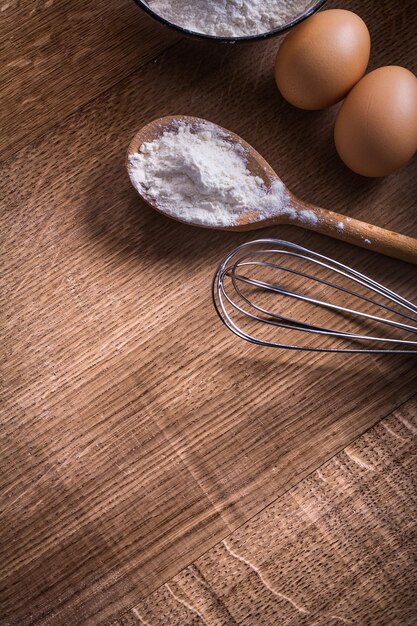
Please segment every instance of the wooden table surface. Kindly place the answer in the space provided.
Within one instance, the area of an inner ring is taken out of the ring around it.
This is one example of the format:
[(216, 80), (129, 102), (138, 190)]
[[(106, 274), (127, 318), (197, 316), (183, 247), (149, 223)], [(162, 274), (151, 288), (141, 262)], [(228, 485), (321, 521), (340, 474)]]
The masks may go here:
[[(417, 619), (416, 561), (417, 361), (402, 357), (305, 354), (270, 350), (242, 343), (215, 319), (210, 299), (210, 282), (215, 265), (225, 252), (253, 235), (204, 231), (172, 222), (143, 205), (131, 186), (124, 168), (125, 150), (134, 131), (153, 118), (175, 113), (202, 116), (235, 131), (255, 146), (300, 198), (417, 237), (417, 159), (389, 178), (372, 181), (352, 174), (339, 162), (331, 139), (337, 107), (321, 112), (301, 112), (287, 105), (275, 90), (272, 68), (278, 40), (247, 45), (218, 46), (180, 38), (140, 12), (131, 0), (98, 1), (4, 0), (0, 6), (0, 55), (3, 70), (0, 90), (2, 378), (3, 397), (0, 427), (0, 623), (6, 625), (128, 624), (175, 625), (413, 625)], [(355, 9), (367, 22), (372, 39), (371, 67), (398, 63), (417, 71), (417, 13), (414, 0), (351, 0), (327, 5)], [(417, 299), (416, 267), (290, 227), (279, 227), (262, 233), (308, 245), (351, 264), (411, 298)]]

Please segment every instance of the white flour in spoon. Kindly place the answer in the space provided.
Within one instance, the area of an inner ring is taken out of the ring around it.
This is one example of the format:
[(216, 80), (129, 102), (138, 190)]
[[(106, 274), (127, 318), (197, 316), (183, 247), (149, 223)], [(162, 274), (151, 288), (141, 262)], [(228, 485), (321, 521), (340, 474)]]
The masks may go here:
[(207, 122), (192, 126), (179, 122), (174, 127), (152, 142), (142, 144), (138, 153), (129, 156), (129, 172), (132, 183), (139, 192), (150, 198), (166, 213), (187, 222), (211, 226), (224, 227), (236, 225), (242, 213), (255, 210), (257, 218), (263, 218), (279, 213), (292, 215), (296, 212), (288, 203), (289, 198), (283, 183), (277, 178), (268, 190), (261, 178), (252, 174), (248, 169), (246, 153), (242, 146), (232, 141), (216, 126)]
[(158, 14), (170, 22), (191, 31), (209, 35), (228, 37), (238, 37), (265, 33), (287, 24), (292, 20), (303, 13), (312, 4), (311, 0), (148, 0), (148, 5)]

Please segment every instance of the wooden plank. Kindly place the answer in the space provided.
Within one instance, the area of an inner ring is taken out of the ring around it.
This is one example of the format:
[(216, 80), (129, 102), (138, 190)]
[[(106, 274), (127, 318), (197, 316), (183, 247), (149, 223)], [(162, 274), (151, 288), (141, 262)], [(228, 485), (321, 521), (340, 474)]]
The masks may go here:
[(110, 2), (98, 2), (94, 0), (73, 0), (69, 2), (57, 2), (49, 0), (0, 0), (0, 64), (2, 68), (0, 92), (0, 159), (4, 159), (89, 101), (105, 91), (179, 39), (176, 35), (140, 12), (131, 0), (114, 0)]
[(131, 626), (135, 625), (164, 626), (210, 625), (215, 626), (268, 626), (272, 624), (328, 626), (370, 624), (374, 626), (413, 626), (417, 612), (417, 522), (417, 400), (414, 399), (374, 427), (254, 518), (184, 570), (111, 626)]
[[(415, 236), (416, 161), (386, 181), (368, 181), (352, 175), (336, 160), (330, 137), (335, 111), (309, 115), (289, 108), (277, 95), (271, 72), (277, 42), (240, 47), (215, 47), (186, 40), (122, 82), (7, 161), (2, 171), (2, 292), (5, 400), (1, 423), (0, 478), (1, 500), (0, 539), (1, 596), (6, 624), (102, 623), (133, 605), (259, 511), (415, 392), (417, 372), (412, 359), (307, 355), (271, 351), (241, 343), (216, 322), (210, 300), (210, 280), (217, 261), (232, 245), (248, 240), (248, 235), (211, 232), (185, 227), (153, 213), (137, 199), (124, 170), (124, 150), (137, 127), (156, 116), (177, 112), (204, 116), (238, 132), (260, 149), (299, 196)], [(303, 243), (348, 262), (415, 299), (415, 268), (294, 229), (282, 228), (265, 232)], [(388, 46), (396, 51), (398, 62), (414, 62), (410, 24), (415, 15), (411, 1), (375, 16), (370, 1), (359, 10), (373, 26), (375, 63), (381, 62)]]

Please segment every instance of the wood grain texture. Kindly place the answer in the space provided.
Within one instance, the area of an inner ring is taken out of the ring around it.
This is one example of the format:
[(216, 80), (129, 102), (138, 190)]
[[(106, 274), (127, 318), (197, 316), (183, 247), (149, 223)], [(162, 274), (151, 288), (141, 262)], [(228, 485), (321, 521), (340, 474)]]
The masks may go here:
[(0, 0), (0, 65), (2, 69), (0, 96), (0, 160), (15, 152), (84, 104), (104, 92), (178, 39), (172, 32), (156, 25), (154, 21), (140, 11), (132, 0), (114, 0), (107, 2), (92, 0)]
[(269, 626), (277, 624), (284, 626), (341, 626), (413, 626), (417, 621), (417, 398), (374, 427), (246, 524), (184, 570), (111, 626), (146, 626)]
[[(246, 345), (229, 335), (214, 316), (210, 298), (210, 283), (215, 264), (232, 245), (248, 240), (248, 234), (208, 232), (177, 224), (146, 208), (131, 188), (124, 166), (125, 150), (136, 129), (152, 118), (171, 113), (200, 115), (236, 131), (260, 150), (296, 194), (315, 203), (417, 237), (416, 196), (416, 159), (394, 177), (379, 181), (362, 179), (347, 171), (336, 158), (331, 133), (335, 110), (310, 115), (292, 109), (278, 97), (271, 72), (277, 42), (225, 48), (185, 40), (123, 81), (7, 160), (2, 168), (2, 255), (1, 292), (4, 399), (0, 427), (0, 590), (4, 624), (103, 624), (139, 601), (259, 511), (415, 393), (417, 377), (415, 361), (407, 359), (283, 353)], [(372, 2), (352, 2), (348, 6), (359, 11), (371, 28), (374, 44), (373, 63), (396, 62), (411, 66), (415, 61), (414, 2), (384, 3), (377, 13)], [(286, 237), (341, 259), (408, 296), (416, 298), (415, 268), (292, 227), (267, 230), (268, 235)]]

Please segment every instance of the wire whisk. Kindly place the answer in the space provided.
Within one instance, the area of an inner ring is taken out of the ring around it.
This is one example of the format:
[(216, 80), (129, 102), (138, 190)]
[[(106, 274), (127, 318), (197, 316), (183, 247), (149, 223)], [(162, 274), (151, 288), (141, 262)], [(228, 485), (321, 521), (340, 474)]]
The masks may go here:
[(291, 242), (273, 239), (260, 239), (240, 245), (229, 253), (220, 263), (213, 278), (212, 293), (214, 306), (221, 320), (233, 333), (245, 340), (263, 346), (320, 352), (417, 354), (417, 306), (395, 292), (361, 273), (337, 261)]

